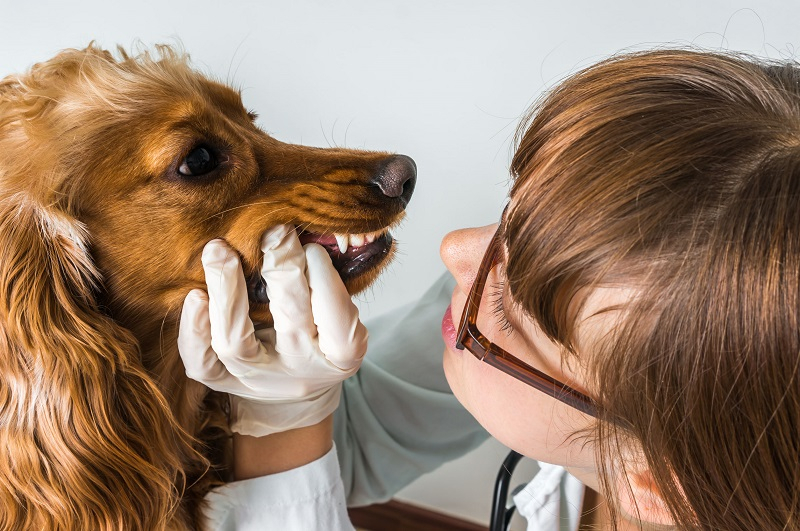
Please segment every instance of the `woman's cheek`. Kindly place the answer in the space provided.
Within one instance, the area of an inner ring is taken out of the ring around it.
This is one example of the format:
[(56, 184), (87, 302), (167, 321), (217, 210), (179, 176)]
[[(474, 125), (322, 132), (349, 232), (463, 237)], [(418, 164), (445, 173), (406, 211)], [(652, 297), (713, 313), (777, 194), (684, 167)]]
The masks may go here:
[(473, 401), (471, 392), (474, 382), (471, 381), (470, 364), (471, 359), (465, 359), (465, 355), (473, 358), (466, 350), (455, 352), (448, 348), (445, 348), (444, 353), (443, 365), (445, 377), (454, 395), (465, 409), (475, 416), (477, 412), (472, 409)]
[(454, 395), (461, 401), (460, 392), (461, 387), (458, 373), (457, 364), (458, 360), (450, 348), (445, 348), (443, 356), (443, 367), (446, 379)]
[(502, 394), (498, 388), (492, 382), (494, 376), (493, 371), (497, 370), (475, 358), (465, 350), (456, 353), (446, 348), (444, 358), (444, 372), (453, 394), (471, 415), (477, 419), (483, 426), (491, 431), (491, 419), (486, 418), (485, 411), (487, 404), (496, 401)]

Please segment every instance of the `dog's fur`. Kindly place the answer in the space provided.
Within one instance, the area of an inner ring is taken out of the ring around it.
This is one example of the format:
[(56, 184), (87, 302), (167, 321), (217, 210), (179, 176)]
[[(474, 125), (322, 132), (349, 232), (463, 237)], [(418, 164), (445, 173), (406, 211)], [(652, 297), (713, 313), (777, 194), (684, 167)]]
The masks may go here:
[[(204, 243), (221, 236), (240, 253), (246, 274), (257, 272), (260, 260), (259, 239), (265, 229), (277, 223), (292, 223), (313, 232), (367, 233), (395, 224), (403, 216), (403, 202), (375, 194), (373, 176), (392, 155), (335, 148), (321, 149), (281, 143), (260, 130), (241, 102), (239, 92), (194, 72), (184, 54), (166, 46), (131, 57), (120, 51), (115, 55), (91, 45), (84, 50), (68, 50), (20, 75), (0, 81), (0, 449), (0, 529), (141, 530), (199, 528), (201, 500), (210, 487), (225, 479), (227, 427), (225, 398), (186, 378), (175, 344), (183, 299), (191, 289), (205, 287), (200, 257)], [(197, 178), (181, 176), (177, 169), (188, 152), (201, 143), (215, 149), (221, 165), (213, 172)], [(353, 294), (373, 282), (379, 267), (346, 282)], [(268, 319), (268, 306), (252, 303), (253, 318)]]

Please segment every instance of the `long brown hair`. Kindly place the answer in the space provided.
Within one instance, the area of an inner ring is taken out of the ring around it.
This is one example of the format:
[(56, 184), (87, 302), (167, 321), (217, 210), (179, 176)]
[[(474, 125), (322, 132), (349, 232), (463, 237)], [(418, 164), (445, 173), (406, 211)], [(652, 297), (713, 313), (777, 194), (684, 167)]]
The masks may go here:
[(620, 283), (636, 287), (638, 295), (624, 310), (624, 321), (608, 341), (589, 356), (567, 356), (587, 362), (594, 394), (609, 416), (624, 422), (597, 424), (598, 454), (604, 490), (613, 490), (611, 465), (631, 440), (639, 446), (679, 529), (756, 531), (799, 528), (800, 492), (800, 140), (800, 72), (794, 63), (770, 63), (736, 55), (684, 50), (660, 50), (616, 56), (578, 73), (544, 96), (521, 127), (513, 163), (512, 207), (507, 218), (508, 284), (515, 299), (550, 337), (575, 355), (575, 316), (588, 287)]

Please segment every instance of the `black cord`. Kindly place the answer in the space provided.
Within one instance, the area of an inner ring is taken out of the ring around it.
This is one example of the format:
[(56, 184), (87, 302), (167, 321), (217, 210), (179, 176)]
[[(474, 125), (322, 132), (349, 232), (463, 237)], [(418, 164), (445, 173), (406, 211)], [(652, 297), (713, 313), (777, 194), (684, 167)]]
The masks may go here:
[(506, 457), (498, 473), (494, 488), (491, 518), (490, 523), (490, 531), (506, 531), (507, 527), (514, 512), (515, 508), (506, 509), (511, 477), (515, 468), (522, 457), (522, 455), (512, 450)]

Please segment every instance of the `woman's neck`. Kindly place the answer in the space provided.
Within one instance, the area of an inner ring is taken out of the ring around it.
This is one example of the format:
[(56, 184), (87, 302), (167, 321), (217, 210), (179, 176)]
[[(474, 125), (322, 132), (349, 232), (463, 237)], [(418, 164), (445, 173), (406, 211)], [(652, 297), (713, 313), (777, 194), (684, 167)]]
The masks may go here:
[[(606, 498), (593, 489), (587, 487), (585, 491), (578, 531), (606, 531), (612, 529), (610, 510)], [(617, 525), (617, 531), (641, 531), (642, 527), (626, 518), (618, 512), (616, 521)]]

